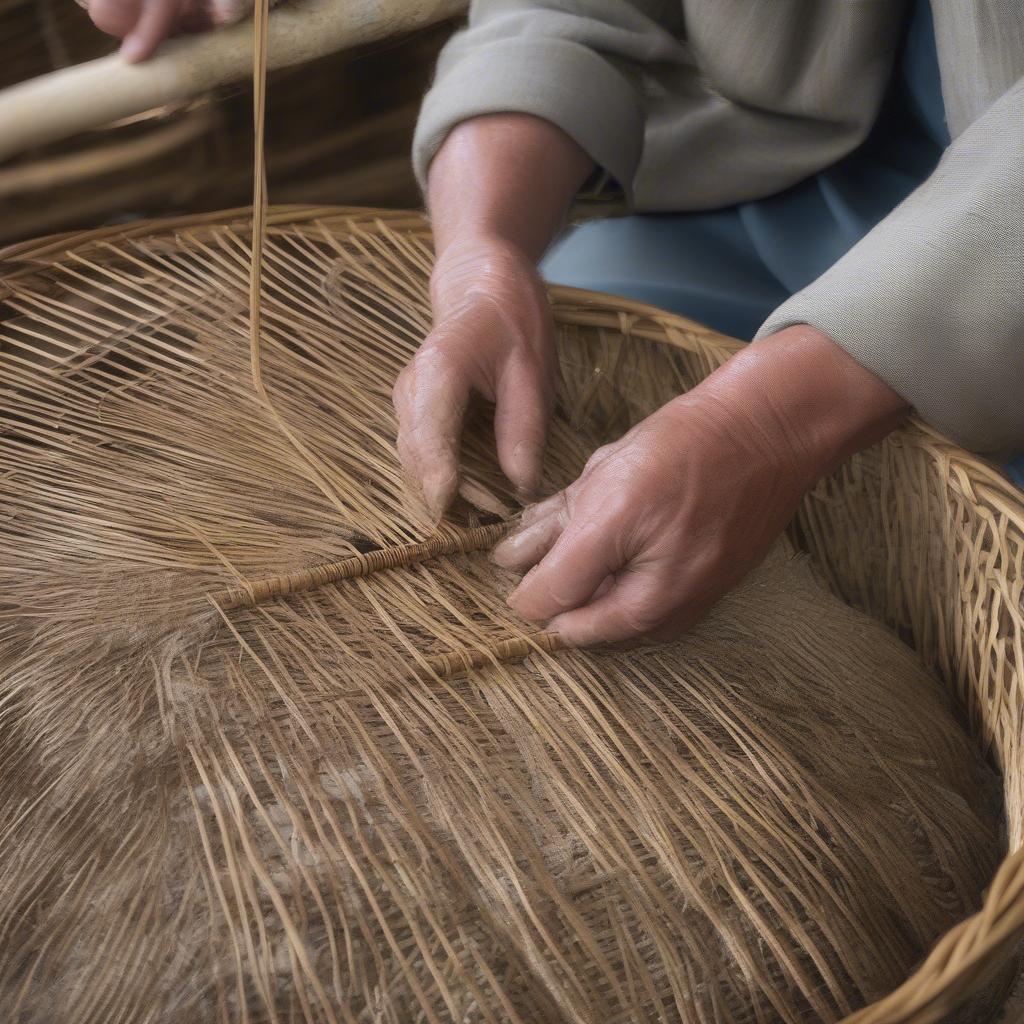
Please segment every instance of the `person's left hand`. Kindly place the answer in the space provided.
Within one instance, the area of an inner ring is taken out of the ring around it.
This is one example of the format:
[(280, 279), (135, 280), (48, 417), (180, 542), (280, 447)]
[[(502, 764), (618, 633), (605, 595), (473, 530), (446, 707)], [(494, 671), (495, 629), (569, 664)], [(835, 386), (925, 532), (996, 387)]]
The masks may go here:
[(529, 620), (544, 621), (571, 646), (680, 635), (761, 560), (794, 513), (805, 490), (846, 456), (895, 428), (907, 407), (901, 398), (818, 331), (800, 325), (743, 351), (692, 391), (671, 402), (591, 457), (580, 477), (566, 489), (525, 512), (518, 530), (495, 549), (494, 558), (503, 567), (529, 572), (508, 600), (513, 609)]
[(178, 32), (199, 31), (233, 23), (243, 18), (253, 10), (253, 0), (87, 0), (88, 13), (95, 26), (110, 35), (123, 39), (121, 54), (130, 64), (148, 59), (165, 38)]

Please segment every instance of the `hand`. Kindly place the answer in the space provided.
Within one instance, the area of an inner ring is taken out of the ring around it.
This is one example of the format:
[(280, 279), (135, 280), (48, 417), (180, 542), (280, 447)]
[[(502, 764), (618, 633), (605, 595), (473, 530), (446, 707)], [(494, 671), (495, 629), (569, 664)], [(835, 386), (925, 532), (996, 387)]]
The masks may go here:
[(647, 638), (668, 639), (680, 635), (760, 561), (792, 517), (804, 492), (848, 455), (893, 430), (907, 408), (902, 399), (819, 332), (800, 325), (746, 349), (692, 391), (667, 404), (618, 441), (595, 452), (576, 483), (525, 513), (519, 529), (495, 550), (495, 561), (519, 572), (534, 566), (509, 598), (510, 605), (526, 619), (544, 621), (572, 646)]
[(121, 54), (130, 63), (140, 62), (151, 56), (161, 42), (170, 35), (180, 31), (197, 31), (236, 22), (252, 11), (252, 0), (90, 0), (87, 5), (90, 16), (95, 26), (110, 35), (123, 39)]
[(431, 281), (434, 328), (396, 382), (393, 397), (399, 423), (398, 452), (409, 480), (420, 490), (431, 513), (439, 519), (458, 489), (458, 460), (463, 421), (472, 392), (496, 403), (494, 423), (498, 457), (502, 470), (525, 499), (533, 499), (539, 484), (547, 427), (554, 399), (556, 363), (553, 341), (553, 323), (547, 295), (532, 260), (509, 243), (484, 239), (460, 239), (447, 247), (435, 266)]
[(464, 417), (472, 392), (496, 402), (495, 431), (500, 466), (523, 498), (531, 497), (539, 485), (543, 450), (553, 398), (556, 368), (552, 319), (546, 292), (534, 266), (558, 228), (571, 199), (592, 168), (592, 160), (567, 134), (540, 118), (519, 114), (496, 114), (472, 118), (454, 127), (430, 164), (428, 192), (437, 261), (430, 283), (435, 327), (396, 383), (393, 395), (399, 422), (398, 451), (409, 480), (424, 498), (432, 515), (438, 520), (458, 489), (458, 458)]

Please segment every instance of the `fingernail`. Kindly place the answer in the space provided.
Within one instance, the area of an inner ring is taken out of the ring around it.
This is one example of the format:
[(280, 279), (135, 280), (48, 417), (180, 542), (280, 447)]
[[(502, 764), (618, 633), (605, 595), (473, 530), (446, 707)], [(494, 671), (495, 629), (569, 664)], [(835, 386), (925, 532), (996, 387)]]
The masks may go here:
[(135, 36), (128, 36), (123, 42), (119, 51), (121, 58), (128, 63), (136, 63), (143, 59), (145, 55), (145, 45), (144, 41)]
[(533, 441), (524, 440), (519, 442), (513, 450), (511, 461), (515, 484), (517, 488), (517, 496), (522, 500), (531, 500), (536, 493), (540, 482), (541, 470), (544, 448)]
[(511, 568), (516, 562), (516, 552), (519, 546), (519, 539), (517, 535), (508, 536), (491, 551), (491, 559), (498, 565), (505, 568)]

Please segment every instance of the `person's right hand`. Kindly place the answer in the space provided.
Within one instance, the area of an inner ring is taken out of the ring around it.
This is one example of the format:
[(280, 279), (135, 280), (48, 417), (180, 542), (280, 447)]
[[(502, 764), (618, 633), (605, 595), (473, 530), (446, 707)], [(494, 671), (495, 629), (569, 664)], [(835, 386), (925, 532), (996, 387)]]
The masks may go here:
[(554, 399), (556, 372), (552, 316), (546, 291), (532, 260), (508, 242), (474, 238), (457, 240), (443, 251), (431, 277), (431, 295), (435, 326), (395, 384), (393, 395), (399, 423), (398, 452), (407, 476), (420, 491), (432, 515), (439, 519), (459, 488), (458, 456), (464, 418), (472, 393), (495, 403), (495, 435), (500, 466), (524, 501), (534, 499), (540, 480), (544, 444)]

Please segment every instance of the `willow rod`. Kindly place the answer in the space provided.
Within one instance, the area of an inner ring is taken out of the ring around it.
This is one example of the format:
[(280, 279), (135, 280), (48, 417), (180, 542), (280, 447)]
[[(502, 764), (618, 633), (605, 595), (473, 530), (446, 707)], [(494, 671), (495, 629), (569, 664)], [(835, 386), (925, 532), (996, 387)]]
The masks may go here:
[(422, 678), (428, 679), (435, 675), (444, 678), (456, 676), (500, 662), (519, 662), (539, 651), (550, 654), (566, 648), (564, 642), (557, 632), (539, 632), (517, 638), (510, 638), (497, 641), (486, 647), (465, 648), (427, 658), (425, 668), (417, 674)]
[(455, 533), (439, 535), (424, 541), (387, 547), (334, 562), (317, 565), (308, 569), (249, 583), (209, 594), (209, 598), (224, 610), (255, 606), (261, 603), (347, 579), (365, 576), (375, 572), (407, 566), (440, 556), (484, 550), (494, 545), (508, 529), (507, 523), (497, 523), (473, 528)]

